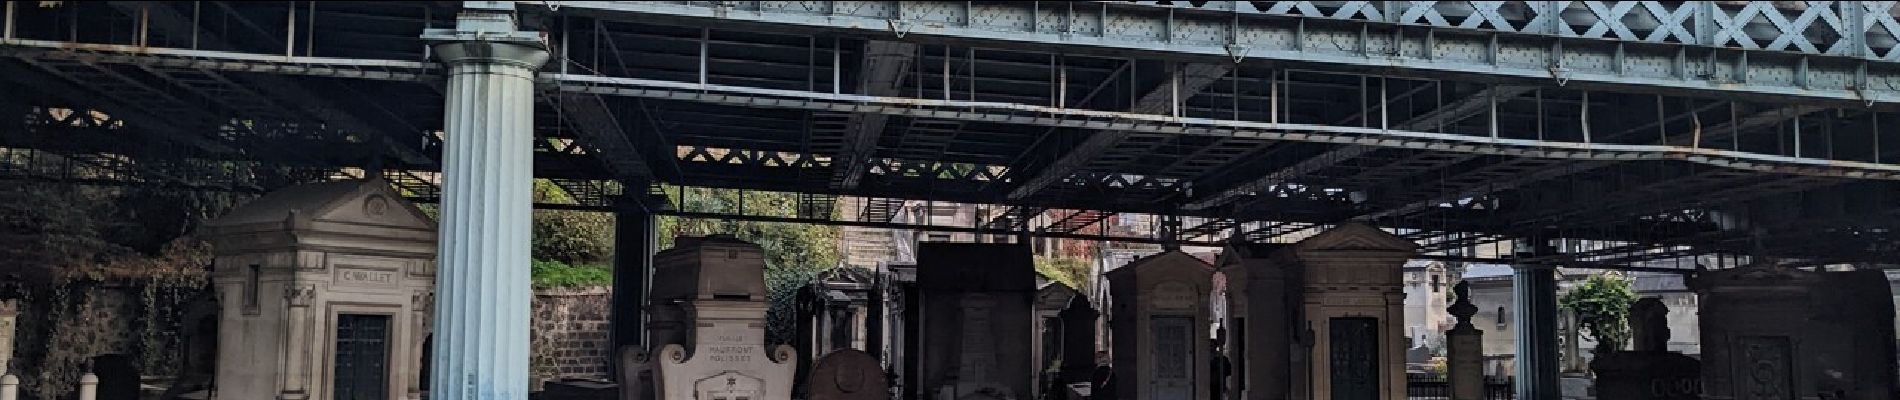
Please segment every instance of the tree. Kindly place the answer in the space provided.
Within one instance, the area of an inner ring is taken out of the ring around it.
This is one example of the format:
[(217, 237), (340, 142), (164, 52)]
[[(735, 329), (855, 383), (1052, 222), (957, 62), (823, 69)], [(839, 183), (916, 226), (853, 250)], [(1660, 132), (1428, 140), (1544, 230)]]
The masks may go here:
[(1561, 306), (1576, 313), (1580, 328), (1599, 344), (1596, 351), (1600, 353), (1623, 349), (1630, 336), (1628, 321), (1629, 307), (1637, 298), (1629, 279), (1613, 272), (1607, 272), (1590, 276), (1561, 298)]
[(1089, 293), (1093, 269), (1087, 260), (1077, 258), (1037, 256), (1034, 261), (1036, 272), (1044, 278), (1064, 285), (1081, 293)]

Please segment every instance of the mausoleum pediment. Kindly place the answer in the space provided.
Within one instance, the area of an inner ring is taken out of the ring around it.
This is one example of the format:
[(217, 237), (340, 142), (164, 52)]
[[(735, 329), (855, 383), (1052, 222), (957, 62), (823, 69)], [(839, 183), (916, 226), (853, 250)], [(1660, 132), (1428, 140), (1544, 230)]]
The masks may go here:
[(1131, 273), (1138, 269), (1161, 265), (1194, 265), (1202, 267), (1208, 273), (1212, 273), (1213, 267), (1206, 262), (1185, 252), (1177, 251), (1166, 251), (1138, 259), (1137, 259), (1122, 267), (1109, 271), (1109, 275), (1119, 275)]
[(273, 251), (291, 247), (311, 250), (363, 252), (393, 252), (429, 258), (435, 253), (436, 223), (378, 177), (366, 180), (331, 182), (299, 185), (277, 190), (242, 205), (221, 217), (209, 221), (198, 231), (198, 235), (226, 251)]
[(331, 222), (413, 229), (434, 229), (436, 223), (420, 210), (407, 202), (381, 178), (374, 179), (308, 184), (295, 186), (276, 191), (240, 206), (224, 216), (207, 223), (208, 227), (228, 227), (265, 223), (280, 223), (292, 218), (293, 212), (299, 220)]
[(1346, 223), (1299, 242), (1292, 246), (1299, 252), (1320, 251), (1395, 251), (1410, 252), (1418, 248), (1417, 244), (1372, 226), (1358, 223)]

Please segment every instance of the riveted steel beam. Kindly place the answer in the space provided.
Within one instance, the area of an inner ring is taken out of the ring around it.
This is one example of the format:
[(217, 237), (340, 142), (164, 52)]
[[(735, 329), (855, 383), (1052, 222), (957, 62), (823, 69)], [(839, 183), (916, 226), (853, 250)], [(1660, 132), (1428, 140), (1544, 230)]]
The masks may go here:
[[(1180, 66), (1169, 74), (1169, 78), (1139, 97), (1127, 111), (1133, 113), (1178, 116), (1178, 107), (1186, 99), (1199, 93), (1233, 70), (1233, 64), (1216, 64), (1194, 63)], [(1088, 139), (1065, 153), (1057, 160), (1010, 191), (1009, 198), (1018, 199), (1033, 195), (1052, 184), (1065, 180), (1077, 171), (1093, 163), (1100, 162), (1101, 156), (1111, 151), (1126, 138), (1136, 132), (1113, 130), (1098, 130), (1092, 132)], [(1140, 156), (1136, 150), (1132, 156)]]
[[(1547, 4), (1534, 2), (1406, 2), (1371, 19), (1357, 11), (1344, 18), (1310, 18), (1312, 14), (1261, 10), (1242, 0), (1207, 9), (1167, 9), (1127, 3), (888, 1), (818, 2), (519, 2), (522, 7), (559, 7), (564, 12), (582, 12), (605, 18), (695, 24), (749, 24), (750, 28), (801, 33), (832, 31), (870, 37), (896, 36), (915, 41), (976, 44), (986, 47), (1117, 54), (1187, 61), (1213, 59), (1260, 59), (1382, 72), (1404, 77), (1460, 77), (1479, 80), (1515, 80), (1589, 88), (1692, 93), (1707, 97), (1806, 98), (1852, 103), (1900, 104), (1900, 49), (1865, 58), (1866, 45), (1857, 39), (1840, 46), (1804, 36), (1809, 29), (1833, 29), (1843, 37), (1867, 36), (1866, 28), (1836, 28), (1827, 21), (1840, 21), (1842, 6), (1889, 26), (1891, 2), (1853, 2), (1789, 10), (1754, 2), (1733, 11), (1714, 2), (1693, 2), (1687, 7), (1661, 1), (1640, 10), (1665, 22), (1658, 33), (1636, 38), (1622, 22), (1632, 9), (1587, 9), (1597, 23), (1579, 33), (1562, 16), (1567, 10), (1532, 5), (1516, 13), (1504, 11), (1502, 4)], [(1475, 6), (1463, 15), (1449, 15), (1434, 4)], [(1766, 17), (1773, 26), (1755, 26), (1758, 17)], [(1754, 30), (1773, 31), (1759, 39)]]
[(883, 113), (908, 117), (1085, 129), (1111, 129), (1175, 135), (1200, 135), (1397, 148), (1534, 158), (1611, 161), (1670, 160), (1770, 173), (1890, 180), (1900, 180), (1900, 165), (1786, 156), (1737, 151), (1676, 146), (1562, 142), (1543, 140), (1499, 138), (1384, 129), (1175, 117), (1001, 103), (828, 94), (719, 85), (707, 85), (646, 79), (552, 74), (543, 74), (544, 78), (558, 83), (561, 91), (773, 108)]
[[(1361, 156), (1381, 148), (1373, 146), (1342, 146), (1279, 169), (1259, 178), (1236, 186), (1209, 197), (1189, 202), (1184, 208), (1192, 210), (1214, 207), (1231, 202), (1250, 193), (1261, 191), (1269, 187), (1337, 165), (1342, 162)], [(1410, 131), (1427, 131), (1474, 116), (1501, 99), (1509, 99), (1533, 91), (1533, 87), (1515, 86), (1494, 86), (1394, 126), (1395, 130)]]
[[(834, 170), (831, 180), (833, 186), (844, 189), (855, 188), (861, 181), (876, 150), (878, 141), (886, 129), (890, 116), (883, 114), (866, 114), (858, 113), (849, 115), (841, 142), (843, 146), (835, 155)], [(903, 77), (915, 60), (918, 52), (916, 44), (890, 41), (875, 40), (865, 43), (861, 72), (862, 93), (875, 96), (894, 96), (899, 94)]]

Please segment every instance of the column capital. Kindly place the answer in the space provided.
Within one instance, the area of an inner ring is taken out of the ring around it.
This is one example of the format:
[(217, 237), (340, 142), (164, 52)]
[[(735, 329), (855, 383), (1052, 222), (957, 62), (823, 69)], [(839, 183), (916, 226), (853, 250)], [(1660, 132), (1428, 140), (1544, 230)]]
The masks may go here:
[(431, 43), (431, 48), (436, 57), (450, 67), (466, 65), (503, 65), (535, 70), (547, 62), (549, 57), (546, 41), (541, 32), (517, 30), (515, 18), (511, 10), (491, 8), (466, 8), (457, 15), (456, 27), (447, 29), (427, 29), (421, 37)]

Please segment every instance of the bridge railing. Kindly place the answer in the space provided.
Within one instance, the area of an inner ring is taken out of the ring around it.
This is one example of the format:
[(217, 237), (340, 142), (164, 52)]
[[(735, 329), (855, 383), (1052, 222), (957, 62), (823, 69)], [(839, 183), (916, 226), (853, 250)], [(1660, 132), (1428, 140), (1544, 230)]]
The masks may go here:
[(1121, 3), (1343, 20), (1350, 20), (1579, 38), (1678, 44), (1854, 57), (1885, 61), (1900, 61), (1900, 3), (1886, 1), (1394, 1), (1130, 1)]

